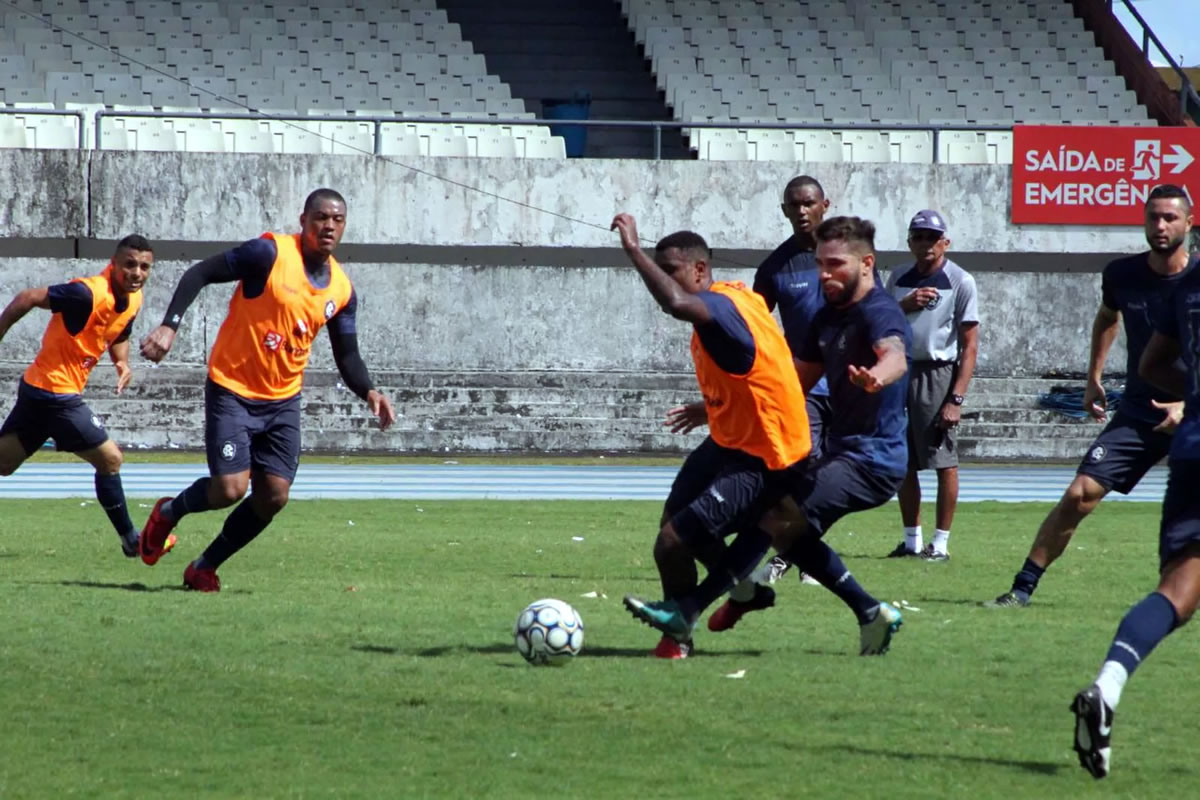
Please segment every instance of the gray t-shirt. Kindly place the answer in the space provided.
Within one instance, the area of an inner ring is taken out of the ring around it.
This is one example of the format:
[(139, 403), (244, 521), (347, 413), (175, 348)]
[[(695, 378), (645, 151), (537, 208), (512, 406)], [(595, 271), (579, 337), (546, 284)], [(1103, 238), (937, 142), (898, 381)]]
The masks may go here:
[(942, 267), (928, 275), (922, 275), (912, 263), (891, 269), (886, 290), (898, 301), (917, 288), (930, 287), (937, 289), (939, 296), (923, 309), (905, 314), (914, 333), (911, 354), (912, 361), (957, 361), (959, 329), (964, 323), (979, 323), (975, 278), (947, 258)]

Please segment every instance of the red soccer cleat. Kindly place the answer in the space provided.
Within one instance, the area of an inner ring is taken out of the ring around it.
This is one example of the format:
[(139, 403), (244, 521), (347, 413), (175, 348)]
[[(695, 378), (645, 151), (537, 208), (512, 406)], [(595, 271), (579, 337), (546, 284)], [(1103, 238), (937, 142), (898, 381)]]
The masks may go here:
[(171, 497), (163, 497), (156, 502), (148, 519), (140, 534), (138, 542), (139, 554), (144, 563), (153, 566), (159, 559), (173, 548), (178, 538), (171, 534), (175, 524), (164, 517), (160, 510), (164, 504), (171, 501)]
[(708, 629), (713, 632), (720, 632), (732, 629), (745, 614), (752, 611), (765, 609), (773, 606), (775, 602), (775, 591), (768, 586), (756, 585), (755, 597), (748, 602), (740, 602), (730, 598), (710, 616), (707, 622)]
[(669, 636), (663, 636), (659, 643), (653, 651), (654, 656), (658, 658), (676, 660), (685, 659), (691, 654), (693, 647), (692, 641), (680, 642)]
[(220, 591), (220, 580), (215, 569), (200, 569), (189, 563), (185, 570), (183, 578), (184, 587), (195, 591), (212, 593)]

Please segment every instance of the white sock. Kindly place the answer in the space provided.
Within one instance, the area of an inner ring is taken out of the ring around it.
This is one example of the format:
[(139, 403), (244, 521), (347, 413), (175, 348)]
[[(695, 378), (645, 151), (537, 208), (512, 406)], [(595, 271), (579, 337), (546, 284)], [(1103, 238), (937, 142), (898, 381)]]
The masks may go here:
[(729, 597), (738, 602), (748, 602), (754, 599), (756, 591), (756, 585), (754, 581), (750, 579), (746, 579), (737, 583), (733, 589), (729, 592)]
[(950, 530), (935, 529), (935, 534), (932, 543), (934, 550), (939, 553), (947, 554), (948, 539), (950, 534)]
[(1104, 663), (1095, 682), (1105, 703), (1114, 711), (1118, 705), (1123, 688), (1129, 676), (1125, 667), (1118, 662), (1109, 660)]
[(923, 535), (922, 526), (918, 525), (913, 527), (904, 526), (904, 531), (906, 547), (911, 552), (920, 552), (923, 548)]

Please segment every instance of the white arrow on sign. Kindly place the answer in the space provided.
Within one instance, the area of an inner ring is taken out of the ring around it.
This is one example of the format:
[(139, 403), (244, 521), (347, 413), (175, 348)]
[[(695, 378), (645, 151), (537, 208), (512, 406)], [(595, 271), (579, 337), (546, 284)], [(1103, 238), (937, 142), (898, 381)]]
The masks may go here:
[(1177, 144), (1169, 145), (1175, 154), (1165, 155), (1162, 158), (1163, 163), (1174, 165), (1170, 170), (1171, 174), (1177, 174), (1183, 172), (1194, 160), (1193, 156), (1185, 149), (1181, 146)]

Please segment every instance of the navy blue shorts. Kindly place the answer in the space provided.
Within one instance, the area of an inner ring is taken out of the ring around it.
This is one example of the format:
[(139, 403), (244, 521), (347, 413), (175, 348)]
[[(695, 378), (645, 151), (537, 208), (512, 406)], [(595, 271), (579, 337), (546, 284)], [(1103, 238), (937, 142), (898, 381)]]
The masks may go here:
[(686, 459), (675, 479), (664, 507), (664, 518), (669, 520), (683, 541), (690, 544), (709, 542), (735, 532), (741, 524), (755, 522), (784, 495), (796, 479), (795, 471), (802, 468), (803, 460), (790, 469), (774, 471), (768, 469), (763, 461), (742, 451), (721, 447), (708, 436)]
[(1091, 445), (1076, 472), (1090, 477), (1108, 490), (1128, 495), (1150, 468), (1167, 456), (1172, 438), (1170, 434), (1153, 431), (1154, 424), (1137, 420), (1118, 412)]
[(32, 386), (22, 380), (19, 385), (17, 401), (0, 429), (0, 435), (16, 434), (28, 458), (49, 439), (54, 439), (57, 450), (74, 453), (92, 449), (104, 443), (109, 437), (99, 417), (95, 415), (78, 394), (55, 394)]
[(824, 451), (824, 436), (825, 430), (832, 417), (832, 405), (829, 395), (816, 395), (808, 394), (806, 398), (806, 406), (812, 442), (809, 456), (809, 460), (815, 460), (821, 457)]
[(205, 387), (205, 442), (209, 469), (211, 475), (235, 474), (252, 468), (293, 481), (297, 470), (301, 446), (300, 415), (301, 404), (299, 394), (287, 399), (266, 401), (246, 399), (208, 380)]
[(811, 535), (822, 536), (840, 519), (848, 514), (877, 507), (888, 501), (895, 495), (903, 481), (903, 476), (894, 477), (882, 475), (870, 469), (867, 464), (843, 454), (826, 456), (811, 462), (791, 494), (805, 516)]
[(1200, 545), (1200, 493), (1197, 488), (1200, 477), (1200, 461), (1180, 461), (1171, 462), (1162, 510), (1159, 547), (1160, 569), (1190, 545)]

